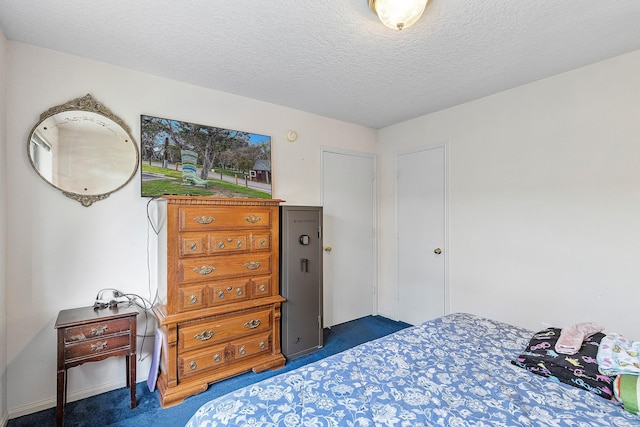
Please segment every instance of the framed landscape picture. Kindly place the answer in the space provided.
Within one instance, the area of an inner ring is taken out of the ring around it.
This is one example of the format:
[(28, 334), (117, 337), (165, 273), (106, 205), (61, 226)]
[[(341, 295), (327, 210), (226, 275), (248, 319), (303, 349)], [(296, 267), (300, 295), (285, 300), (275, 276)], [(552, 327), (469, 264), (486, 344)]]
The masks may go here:
[(218, 197), (265, 198), (272, 198), (271, 140), (269, 136), (246, 132), (145, 115), (141, 115), (141, 196), (146, 197), (157, 197), (165, 195), (194, 195)]

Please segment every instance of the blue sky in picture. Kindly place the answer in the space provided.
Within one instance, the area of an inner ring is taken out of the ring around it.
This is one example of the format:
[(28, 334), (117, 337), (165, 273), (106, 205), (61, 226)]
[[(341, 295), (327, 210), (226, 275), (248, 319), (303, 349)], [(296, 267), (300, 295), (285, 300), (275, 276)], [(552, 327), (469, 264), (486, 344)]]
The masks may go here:
[(254, 145), (258, 145), (266, 142), (270, 142), (271, 139), (270, 136), (261, 135), (257, 134), (250, 133), (249, 143)]

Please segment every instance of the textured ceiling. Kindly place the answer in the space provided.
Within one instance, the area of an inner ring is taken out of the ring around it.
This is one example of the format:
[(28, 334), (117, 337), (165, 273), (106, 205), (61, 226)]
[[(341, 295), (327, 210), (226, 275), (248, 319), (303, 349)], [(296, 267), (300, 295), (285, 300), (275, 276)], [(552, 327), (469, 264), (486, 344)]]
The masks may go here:
[(431, 0), (422, 18), (412, 27), (399, 32), (384, 27), (368, 7), (367, 0), (330, 1), (272, 0), (120, 0), (98, 1), (0, 0), (0, 26), (9, 40), (31, 44), (225, 92), (236, 94), (374, 128), (380, 128), (621, 54), (640, 49), (640, 0)]

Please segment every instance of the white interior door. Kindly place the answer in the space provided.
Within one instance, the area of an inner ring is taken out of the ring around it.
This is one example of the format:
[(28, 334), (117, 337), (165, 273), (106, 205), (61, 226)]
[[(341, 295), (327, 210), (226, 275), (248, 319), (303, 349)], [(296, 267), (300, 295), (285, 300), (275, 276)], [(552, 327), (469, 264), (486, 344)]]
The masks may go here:
[(374, 301), (376, 277), (375, 250), (375, 158), (372, 154), (337, 151), (323, 148), (321, 152), (322, 166), (321, 192), (322, 196), (324, 233), (323, 238), (324, 250), (324, 326), (331, 326), (375, 313)]
[(445, 314), (446, 282), (446, 204), (445, 145), (397, 154), (397, 187), (398, 285), (398, 297), (399, 319), (411, 324), (418, 324)]

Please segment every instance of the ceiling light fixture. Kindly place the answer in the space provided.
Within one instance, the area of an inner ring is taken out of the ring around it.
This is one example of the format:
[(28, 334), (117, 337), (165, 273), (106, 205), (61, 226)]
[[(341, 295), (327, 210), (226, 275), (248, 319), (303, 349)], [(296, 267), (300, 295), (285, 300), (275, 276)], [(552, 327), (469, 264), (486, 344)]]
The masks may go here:
[(420, 18), (424, 11), (429, 0), (368, 0), (369, 6), (382, 22), (386, 26), (392, 29), (402, 30), (412, 25)]

